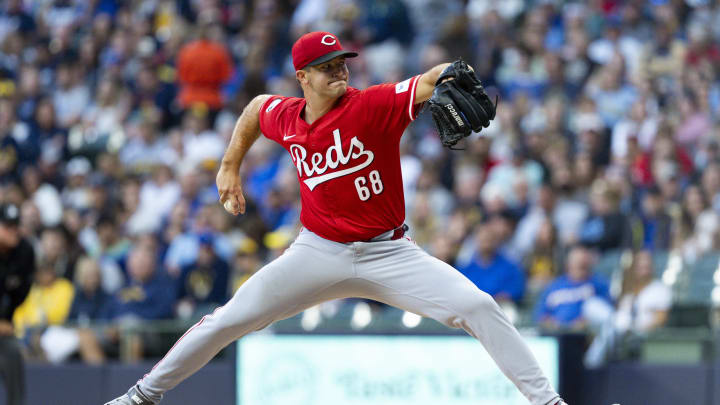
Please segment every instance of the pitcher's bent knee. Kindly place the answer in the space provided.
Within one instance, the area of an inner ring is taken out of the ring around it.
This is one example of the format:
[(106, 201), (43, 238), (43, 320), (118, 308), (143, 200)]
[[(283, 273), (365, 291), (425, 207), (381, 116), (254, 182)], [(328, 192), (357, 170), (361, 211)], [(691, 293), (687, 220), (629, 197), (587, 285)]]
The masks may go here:
[(492, 313), (492, 312), (500, 310), (499, 307), (493, 298), (485, 292), (478, 290), (473, 293), (463, 297), (463, 303), (458, 308), (457, 316), (465, 320), (475, 319), (474, 318)]

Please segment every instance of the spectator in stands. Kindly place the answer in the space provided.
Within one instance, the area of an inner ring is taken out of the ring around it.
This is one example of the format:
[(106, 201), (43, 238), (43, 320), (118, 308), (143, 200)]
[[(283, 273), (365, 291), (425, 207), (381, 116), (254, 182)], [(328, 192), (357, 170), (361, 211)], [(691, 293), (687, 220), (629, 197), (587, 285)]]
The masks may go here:
[(673, 220), (667, 212), (660, 190), (656, 187), (651, 187), (645, 193), (642, 199), (641, 211), (636, 219), (635, 227), (640, 232), (642, 248), (652, 251), (661, 250), (667, 250), (671, 248), (673, 225)]
[[(511, 245), (513, 249), (517, 251), (520, 256), (523, 257), (532, 251), (541, 228), (545, 221), (552, 216), (555, 204), (555, 198), (552, 188), (547, 184), (542, 184), (537, 191), (536, 197), (530, 206), (528, 212), (519, 220)], [(553, 243), (557, 243), (557, 237), (553, 235)]]
[(213, 210), (218, 207), (214, 202), (198, 209), (198, 211), (190, 226), (188, 226), (185, 232), (176, 236), (168, 247), (164, 260), (164, 265), (170, 274), (178, 274), (181, 267), (194, 262), (197, 258), (199, 247), (200, 234), (213, 233), (212, 241), (215, 253), (228, 262), (232, 259), (233, 249), (227, 236), (216, 229), (215, 230), (211, 220)]
[(114, 295), (113, 302), (110, 307), (110, 314), (112, 318), (118, 319), (123, 318), (132, 320), (143, 319), (165, 319), (171, 317), (176, 295), (176, 290), (162, 268), (157, 263), (157, 252), (150, 246), (136, 246), (130, 251), (127, 263), (127, 270), (129, 279), (125, 286)]
[(83, 257), (78, 260), (75, 271), (75, 293), (68, 318), (71, 326), (50, 326), (42, 333), (40, 344), (48, 361), (55, 364), (63, 362), (78, 352), (81, 359), (88, 364), (102, 364), (105, 359), (105, 354), (101, 344), (105, 328), (96, 322), (106, 322), (111, 297), (101, 289), (100, 280), (101, 274), (98, 262), (87, 257)]
[(237, 248), (231, 276), (231, 295), (248, 279), (262, 267), (262, 262), (258, 250), (258, 245), (251, 238), (244, 238), (239, 243)]
[(90, 191), (88, 181), (89, 176), (92, 170), (92, 164), (87, 158), (78, 156), (71, 159), (67, 164), (65, 168), (67, 181), (62, 191), (61, 196), (64, 206), (78, 210), (85, 210), (89, 207), (90, 201)]
[(37, 161), (40, 155), (39, 140), (33, 136), (34, 134), (27, 123), (19, 120), (17, 116), (15, 104), (9, 99), (0, 100), (0, 131), (5, 132), (14, 139), (17, 148), (18, 156), (19, 170), (21, 170)]
[(709, 27), (702, 23), (698, 22), (693, 22), (687, 28), (689, 42), (686, 57), (686, 63), (690, 66), (694, 67), (706, 63), (716, 66), (720, 63), (720, 47), (712, 41)]
[(553, 170), (552, 175), (552, 187), (556, 194), (555, 198), (554, 209), (552, 216), (553, 222), (558, 231), (558, 240), (564, 246), (568, 246), (576, 243), (580, 235), (590, 211), (587, 204), (574, 195), (575, 188), (569, 166), (564, 165)]
[(441, 232), (432, 240), (431, 245), (426, 248), (431, 254), (444, 262), (452, 265), (455, 261), (457, 253), (457, 244), (452, 243), (450, 236), (445, 233)]
[(543, 169), (538, 163), (528, 158), (527, 151), (520, 148), (515, 148), (512, 152), (512, 157), (508, 162), (500, 164), (494, 167), (486, 181), (484, 188), (494, 187), (500, 190), (508, 207), (513, 208), (518, 208), (523, 206), (526, 202), (521, 193), (518, 193), (518, 183), (524, 182), (527, 192), (535, 194), (541, 183), (543, 175)]
[(81, 231), (78, 237), (79, 243), (86, 254), (98, 260), (101, 271), (101, 282), (102, 288), (106, 293), (111, 294), (121, 288), (125, 282), (125, 277), (122, 273), (121, 266), (125, 262), (131, 246), (131, 242), (122, 232), (117, 225), (112, 207), (105, 207), (105, 211), (101, 212), (93, 227), (89, 226)]
[(39, 262), (32, 287), (25, 301), (15, 311), (13, 317), (13, 323), (17, 333), (25, 342), (30, 351), (31, 356), (46, 357), (39, 340), (48, 326), (62, 324), (67, 320), (74, 295), (74, 288), (71, 282), (64, 278), (57, 275), (52, 263), (45, 261)]
[(585, 221), (580, 232), (580, 243), (588, 246), (595, 247), (603, 251), (619, 248), (628, 243), (629, 235), (629, 231), (626, 218), (619, 210), (619, 196), (617, 191), (611, 188), (609, 184), (603, 180), (599, 180), (593, 184), (590, 198), (591, 212), (589, 217)]
[(126, 167), (134, 172), (144, 174), (150, 172), (153, 167), (159, 164), (174, 165), (179, 159), (178, 153), (172, 148), (167, 137), (161, 137), (157, 125), (152, 118), (146, 117), (129, 132), (130, 137), (120, 152), (119, 157), (121, 161)]
[[(184, 45), (179, 51), (177, 63), (180, 86), (179, 101), (182, 108), (186, 109), (196, 104), (205, 104), (211, 111), (216, 113), (222, 108), (223, 102), (221, 91), (221, 85), (229, 79), (233, 71), (233, 63), (229, 54), (224, 45), (213, 40), (209, 37), (210, 31), (217, 22), (213, 20), (211, 13), (205, 13), (200, 15), (198, 38)], [(211, 118), (214, 122), (214, 114)]]
[[(108, 312), (109, 318), (113, 320), (113, 327), (105, 331), (103, 346), (117, 346), (121, 337), (121, 330), (126, 328), (131, 329), (139, 327), (143, 321), (165, 319), (172, 318), (176, 296), (176, 290), (175, 286), (164, 270), (157, 262), (157, 252), (153, 242), (149, 240), (145, 242), (136, 244), (130, 252), (127, 262), (128, 281), (124, 288), (115, 293), (111, 301)], [(157, 343), (155, 337), (150, 334), (136, 331), (128, 336), (129, 345), (128, 358), (132, 360), (139, 360), (147, 349), (151, 351)]]
[(470, 209), (476, 206), (478, 202), (478, 198), (484, 182), (484, 172), (474, 164), (463, 163), (458, 164), (454, 169), (453, 181), (453, 193), (459, 206)]
[(208, 109), (205, 105), (196, 103), (187, 109), (183, 118), (182, 153), (181, 162), (191, 167), (197, 167), (200, 165), (205, 165), (211, 167), (214, 162), (218, 161), (222, 155), (225, 144), (224, 140), (209, 125), (209, 121), (211, 117)]
[[(6, 2), (0, 10), (0, 15), (2, 19), (3, 26), (8, 26), (15, 27), (21, 34), (27, 34), (35, 30), (36, 26), (35, 20), (35, 16), (25, 11), (24, 9), (22, 0), (11, 0)], [(12, 33), (12, 30), (4, 29), (0, 34), (0, 43), (4, 40), (8, 34)]]
[(585, 247), (577, 246), (571, 249), (568, 255), (566, 269), (566, 274), (558, 277), (545, 289), (538, 301), (535, 311), (535, 320), (544, 328), (549, 330), (566, 329), (585, 329), (590, 323), (603, 322), (611, 308), (611, 299), (607, 283), (598, 276), (592, 273), (592, 252)]
[(598, 112), (606, 127), (612, 128), (624, 117), (635, 101), (637, 97), (637, 93), (632, 86), (625, 82), (625, 63), (623, 58), (620, 54), (616, 53), (607, 64), (602, 67), (590, 80), (587, 86), (588, 96), (593, 99), (597, 106)]
[(199, 235), (199, 246), (196, 260), (192, 263), (182, 267), (177, 281), (178, 301), (177, 312), (181, 318), (197, 318), (212, 311), (216, 307), (224, 304), (228, 297), (229, 279), (230, 273), (229, 264), (215, 253), (213, 246), (213, 236), (209, 232)]
[[(708, 199), (711, 206), (716, 212), (720, 212), (720, 160), (711, 160), (708, 164), (701, 172), (702, 173), (701, 182), (702, 189)], [(715, 143), (715, 149), (719, 149), (717, 143)]]
[(497, 235), (489, 224), (482, 224), (476, 232), (476, 250), (469, 263), (458, 267), (459, 271), (474, 283), (478, 288), (494, 297), (498, 301), (512, 301), (517, 302), (522, 298), (525, 288), (525, 276), (521, 268), (498, 250)]
[(598, 178), (599, 171), (591, 153), (581, 150), (575, 156), (573, 164), (574, 180), (575, 185), (580, 189), (584, 191), (586, 190), (590, 190), (592, 185)]
[(173, 102), (176, 96), (177, 89), (174, 83), (167, 80), (167, 77), (162, 77), (159, 73), (160, 70), (151, 65), (144, 65), (139, 71), (136, 85), (132, 94), (134, 98), (133, 110), (139, 109), (147, 115), (152, 114), (158, 114), (159, 123), (162, 128), (166, 128), (172, 121), (173, 117), (176, 112), (173, 107)]
[(703, 109), (700, 100), (698, 100), (698, 95), (693, 92), (689, 92), (683, 96), (679, 101), (679, 106), (682, 116), (682, 120), (679, 125), (674, 137), (679, 146), (683, 147), (687, 151), (694, 152), (703, 137), (707, 137), (711, 132), (712, 128), (712, 123), (709, 111)]
[(68, 280), (72, 280), (74, 276), (75, 263), (77, 259), (76, 252), (72, 251), (68, 242), (67, 231), (61, 226), (50, 228), (44, 229), (41, 234), (39, 256), (42, 261), (47, 263), (47, 265), (52, 267), (58, 276)]
[(42, 228), (42, 225), (40, 217), (40, 212), (36, 205), (31, 201), (25, 201), (21, 207), (20, 222), (19, 227), (21, 235), (28, 240), (31, 244), (36, 245), (38, 242)]
[(718, 232), (720, 228), (720, 216), (709, 205), (707, 199), (699, 185), (691, 185), (686, 190), (684, 194), (682, 210), (682, 217), (678, 236), (680, 237), (682, 250), (686, 259), (692, 261), (713, 249), (717, 249), (717, 244)]
[(38, 146), (40, 150), (39, 163), (43, 175), (51, 177), (64, 156), (67, 142), (67, 131), (58, 127), (55, 110), (52, 100), (48, 97), (43, 97), (37, 101), (30, 124), (31, 138), (38, 140)]
[(14, 108), (9, 100), (1, 98), (0, 103), (0, 181), (4, 182), (11, 181), (17, 181), (19, 177), (19, 172), (21, 152), (18, 143), (14, 138), (12, 132), (12, 112)]
[(675, 21), (669, 21), (668, 17), (663, 18), (667, 20), (663, 20), (657, 21), (654, 27), (655, 31), (654, 41), (648, 41), (641, 62), (642, 73), (649, 76), (658, 83), (658, 90), (661, 96), (667, 95), (675, 78), (679, 77), (687, 52), (686, 46), (683, 41), (674, 35), (677, 24)]
[(642, 250), (635, 253), (632, 266), (626, 272), (626, 276), (623, 281), (623, 288), (618, 301), (615, 317), (615, 324), (618, 331), (622, 333), (630, 332), (639, 333), (646, 333), (665, 325), (672, 302), (672, 293), (669, 287), (654, 277), (654, 266), (652, 253), (647, 250)]
[(525, 257), (524, 267), (527, 269), (528, 279), (528, 288), (532, 293), (536, 293), (542, 290), (550, 282), (555, 278), (560, 271), (562, 250), (558, 243), (556, 230), (549, 217), (540, 223), (533, 245), (532, 249)]
[(513, 53), (513, 58), (506, 58), (506, 64), (500, 67), (498, 74), (499, 83), (503, 86), (503, 91), (512, 98), (519, 96), (526, 96), (534, 100), (539, 100), (543, 94), (543, 91), (546, 84), (543, 70), (537, 69), (532, 69), (533, 65), (533, 55), (530, 49), (525, 46), (519, 46), (508, 50)]
[[(427, 165), (425, 167), (417, 166), (417, 177), (414, 177), (411, 173), (416, 171), (412, 168), (416, 163), (412, 163), (412, 165), (403, 166), (403, 172), (408, 172), (408, 181), (415, 180), (414, 185), (414, 189), (409, 193), (425, 193), (428, 204), (429, 215), (437, 221), (444, 222), (450, 215), (455, 203), (455, 198), (445, 186), (440, 183), (439, 175), (437, 169), (431, 166)], [(482, 141), (482, 138), (478, 138), (470, 147), (472, 150), (472, 159), (480, 165), (482, 165), (483, 159), (480, 144), (486, 144), (488, 141)], [(416, 157), (408, 155), (408, 158), (415, 160), (420, 164)], [(407, 201), (408, 207), (412, 207), (411, 201)], [(411, 226), (413, 220), (409, 218)], [(413, 187), (412, 184), (405, 188)], [(410, 163), (407, 161), (401, 164)], [(410, 212), (408, 216), (413, 216)], [(413, 212), (412, 208), (408, 211)]]
[(68, 129), (81, 121), (83, 112), (89, 105), (91, 101), (90, 89), (82, 82), (82, 76), (81, 67), (71, 60), (62, 61), (57, 67), (56, 72), (56, 87), (53, 98), (54, 105), (60, 127)]
[(35, 256), (33, 248), (20, 234), (18, 228), (20, 217), (19, 209), (15, 204), (0, 203), (0, 376), (4, 381), (5, 385), (6, 399), (8, 405), (24, 405), (25, 387), (25, 377), (22, 352), (15, 338), (15, 328), (12, 321), (13, 313), (24, 301), (30, 290), (35, 269)]
[(648, 100), (640, 99), (633, 104), (627, 117), (619, 122), (613, 127), (611, 144), (613, 158), (622, 158), (626, 157), (629, 149), (629, 143), (634, 142), (642, 151), (646, 151), (650, 149), (658, 128), (659, 121), (657, 116), (648, 112)]
[(97, 87), (97, 93), (88, 107), (85, 111), (82, 118), (82, 129), (85, 133), (97, 138), (106, 142), (111, 142), (111, 138), (115, 136), (117, 132), (122, 131), (122, 125), (129, 113), (130, 106), (130, 96), (125, 88), (121, 86), (119, 82), (112, 77), (106, 77), (101, 79)]
[(258, 207), (259, 212), (269, 230), (275, 230), (283, 226), (291, 226), (295, 223), (299, 213), (292, 203), (292, 201), (287, 201), (284, 194), (278, 188), (274, 188), (269, 191), (263, 204)]
[(48, 182), (43, 182), (42, 174), (37, 167), (29, 166), (22, 171), (22, 184), (23, 190), (28, 198), (28, 201), (33, 203), (35, 206), (44, 208), (40, 212), (40, 217), (42, 225), (49, 227), (57, 226), (61, 222), (63, 213), (63, 204), (61, 196), (56, 187)]
[(578, 104), (571, 127), (578, 133), (575, 139), (575, 148), (577, 153), (582, 153), (590, 155), (593, 163), (598, 166), (607, 166), (610, 162), (611, 151), (610, 150), (610, 136), (607, 125), (604, 121), (594, 101), (588, 97), (584, 97), (579, 100)]
[(438, 234), (440, 229), (438, 218), (432, 211), (429, 193), (424, 192), (417, 192), (414, 197), (414, 201), (411, 214), (408, 219), (414, 228), (413, 239), (418, 245), (425, 248), (434, 241)]
[(93, 320), (100, 320), (107, 319), (111, 297), (101, 289), (101, 279), (102, 275), (99, 262), (95, 259), (85, 256), (77, 261), (75, 273), (75, 277), (76, 293), (70, 311), (69, 319), (76, 321), (81, 324), (86, 324)]
[(364, 9), (365, 18), (364, 25), (367, 31), (365, 42), (369, 44), (378, 43), (389, 40), (394, 40), (405, 46), (410, 45), (414, 35), (413, 24), (408, 15), (408, 11), (404, 2), (399, 0), (367, 0), (360, 3)]
[(106, 213), (99, 218), (95, 227), (96, 231), (98, 244), (96, 249), (85, 248), (92, 253), (96, 252), (98, 256), (118, 262), (124, 260), (130, 251), (131, 243), (129, 239), (125, 236), (119, 228), (115, 218), (112, 215), (112, 213)]
[(621, 341), (632, 342), (638, 336), (644, 335), (662, 326), (666, 323), (672, 302), (672, 291), (662, 282), (654, 278), (654, 267), (652, 253), (647, 250), (636, 251), (633, 257), (633, 263), (625, 272), (623, 280), (623, 286), (614, 315), (602, 327), (597, 334), (585, 356), (585, 364), (589, 367), (597, 367), (603, 365), (608, 358), (612, 356), (615, 348)]
[(672, 130), (665, 124), (659, 126), (657, 135), (655, 137), (650, 150), (645, 152), (636, 159), (633, 163), (633, 169), (636, 183), (647, 186), (657, 184), (662, 190), (668, 181), (681, 180), (692, 173), (693, 169), (692, 161), (686, 150), (675, 142), (670, 132)]
[(49, 348), (46, 352), (53, 352), (54, 362), (61, 362), (77, 351), (84, 362), (88, 364), (103, 364), (106, 356), (101, 344), (103, 337), (104, 328), (98, 324), (108, 320), (111, 296), (104, 292), (101, 286), (101, 275), (100, 266), (97, 260), (86, 257), (82, 257), (77, 261), (75, 273), (75, 281), (76, 293), (70, 311), (68, 320), (75, 323), (71, 329), (56, 329), (55, 336), (66, 339), (69, 343), (58, 351), (57, 345), (48, 344)]
[(136, 219), (145, 223), (137, 226), (140, 232), (157, 232), (162, 222), (167, 216), (180, 198), (181, 190), (180, 186), (176, 180), (173, 172), (167, 164), (160, 163), (151, 168), (151, 175), (143, 183), (139, 191), (139, 205)]

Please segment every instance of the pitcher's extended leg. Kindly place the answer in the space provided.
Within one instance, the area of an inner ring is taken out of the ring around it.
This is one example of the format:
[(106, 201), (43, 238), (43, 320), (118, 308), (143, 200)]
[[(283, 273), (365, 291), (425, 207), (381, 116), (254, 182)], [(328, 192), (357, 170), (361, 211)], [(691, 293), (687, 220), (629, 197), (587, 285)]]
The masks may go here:
[(369, 288), (373, 298), (405, 310), (435, 319), (451, 327), (461, 327), (481, 342), (502, 371), (533, 405), (553, 404), (559, 396), (551, 386), (525, 342), (491, 296), (481, 291), (463, 275), (449, 265), (429, 255), (408, 240), (365, 244), (367, 251), (358, 267), (358, 276), (372, 284)]
[(351, 254), (346, 246), (332, 242), (323, 243), (317, 236), (301, 234), (293, 245), (281, 256), (264, 267), (242, 285), (228, 303), (203, 318), (183, 335), (166, 355), (139, 383), (140, 390), (152, 401), (158, 402), (164, 393), (172, 388), (206, 364), (224, 347), (250, 332), (264, 328), (274, 321), (287, 317), (307, 307), (342, 295), (342, 281), (354, 275), (351, 263)]

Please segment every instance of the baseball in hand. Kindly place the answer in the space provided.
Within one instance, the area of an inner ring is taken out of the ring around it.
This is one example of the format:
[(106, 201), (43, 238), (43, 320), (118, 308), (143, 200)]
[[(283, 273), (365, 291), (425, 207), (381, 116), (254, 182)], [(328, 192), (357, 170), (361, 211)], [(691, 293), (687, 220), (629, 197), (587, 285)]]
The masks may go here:
[(234, 211), (233, 207), (232, 200), (229, 199), (225, 201), (224, 206), (225, 210), (229, 212), (233, 212)]

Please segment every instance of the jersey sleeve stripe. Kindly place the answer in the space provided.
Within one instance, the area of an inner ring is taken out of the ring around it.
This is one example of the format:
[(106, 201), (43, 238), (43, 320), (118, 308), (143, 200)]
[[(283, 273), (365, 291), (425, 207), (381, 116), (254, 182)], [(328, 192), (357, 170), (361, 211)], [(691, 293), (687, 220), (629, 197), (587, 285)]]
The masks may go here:
[(420, 75), (413, 77), (411, 84), (409, 108), (408, 107), (409, 116), (411, 121), (414, 121), (415, 118), (413, 113), (414, 113), (413, 109), (414, 105), (414, 98), (416, 91), (417, 84), (419, 79)]

